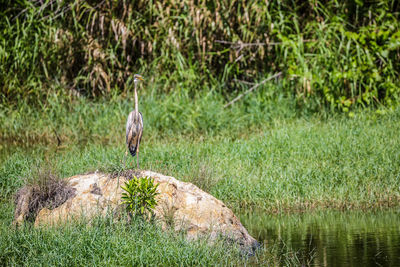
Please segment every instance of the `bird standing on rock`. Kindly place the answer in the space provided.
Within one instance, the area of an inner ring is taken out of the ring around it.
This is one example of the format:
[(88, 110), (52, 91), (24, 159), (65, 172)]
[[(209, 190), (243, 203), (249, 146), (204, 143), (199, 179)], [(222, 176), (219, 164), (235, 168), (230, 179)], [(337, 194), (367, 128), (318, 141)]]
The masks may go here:
[[(143, 130), (143, 119), (141, 114), (138, 109), (138, 97), (137, 93), (139, 81), (144, 81), (143, 77), (138, 74), (134, 74), (134, 88), (135, 108), (129, 115), (127, 120), (126, 127), (126, 141), (127, 147), (130, 153), (134, 157), (136, 154), (137, 158), (137, 167), (139, 170), (139, 147), (142, 136)], [(126, 156), (127, 154), (129, 152), (126, 152)]]

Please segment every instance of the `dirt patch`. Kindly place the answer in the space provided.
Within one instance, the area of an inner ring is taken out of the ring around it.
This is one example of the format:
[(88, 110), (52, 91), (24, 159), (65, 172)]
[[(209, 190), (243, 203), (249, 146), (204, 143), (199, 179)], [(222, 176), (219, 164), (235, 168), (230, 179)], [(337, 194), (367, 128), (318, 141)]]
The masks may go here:
[(97, 183), (95, 183), (91, 186), (92, 190), (90, 191), (92, 194), (96, 194), (101, 196), (102, 195), (102, 191), (101, 190), (98, 186)]

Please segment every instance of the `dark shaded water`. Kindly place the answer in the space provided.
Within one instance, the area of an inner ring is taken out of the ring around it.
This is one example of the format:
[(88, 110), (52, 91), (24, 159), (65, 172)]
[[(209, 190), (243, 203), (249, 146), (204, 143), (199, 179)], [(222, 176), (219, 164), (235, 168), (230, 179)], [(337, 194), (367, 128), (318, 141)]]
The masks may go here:
[[(288, 215), (242, 214), (240, 218), (243, 225), (247, 228), (251, 235), (267, 246), (275, 246), (274, 252), (278, 258), (289, 251), (295, 251), (300, 262), (306, 266), (308, 262), (312, 266), (400, 266), (400, 210), (392, 210), (390, 211), (362, 212), (323, 212)], [(282, 261), (280, 265), (286, 265)]]

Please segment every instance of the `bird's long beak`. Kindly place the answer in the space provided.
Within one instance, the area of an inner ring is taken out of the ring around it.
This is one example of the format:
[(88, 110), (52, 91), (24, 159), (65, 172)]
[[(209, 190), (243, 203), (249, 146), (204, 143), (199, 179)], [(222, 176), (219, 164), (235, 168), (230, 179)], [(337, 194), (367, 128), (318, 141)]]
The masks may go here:
[(137, 78), (142, 81), (145, 81), (143, 77), (138, 75)]

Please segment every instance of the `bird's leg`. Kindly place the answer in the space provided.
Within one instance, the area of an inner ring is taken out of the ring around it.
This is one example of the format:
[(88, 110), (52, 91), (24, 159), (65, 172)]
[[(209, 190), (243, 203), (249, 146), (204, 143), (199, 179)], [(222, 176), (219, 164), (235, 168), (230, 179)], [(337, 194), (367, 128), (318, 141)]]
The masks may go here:
[(137, 169), (139, 169), (139, 144), (138, 142), (137, 153)]

